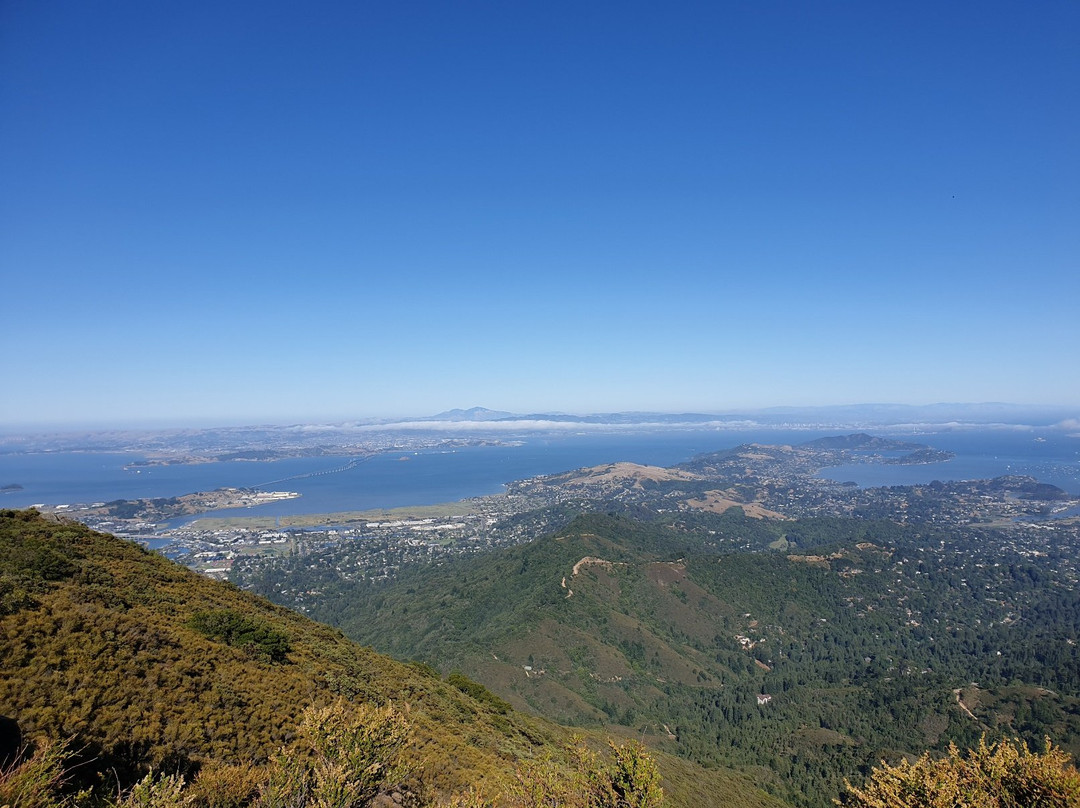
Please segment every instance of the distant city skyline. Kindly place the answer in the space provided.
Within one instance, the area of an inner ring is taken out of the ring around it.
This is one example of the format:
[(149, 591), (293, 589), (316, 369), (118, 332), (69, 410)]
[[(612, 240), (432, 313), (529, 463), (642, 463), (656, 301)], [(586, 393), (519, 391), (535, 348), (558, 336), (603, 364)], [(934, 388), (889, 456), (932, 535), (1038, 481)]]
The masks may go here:
[(123, 0), (103, 6), (64, 0), (49, 4), (6, 4), (0, 12), (0, 271), (5, 303), (0, 332), (6, 381), (0, 394), (0, 428), (40, 424), (274, 423), (417, 415), (476, 405), (513, 412), (718, 412), (775, 406), (1002, 401), (1031, 405), (1080, 405), (1080, 153), (1077, 149), (1080, 9), (1076, 3), (705, 3), (343, 4), (311, 5), (285, 1), (159, 5)]

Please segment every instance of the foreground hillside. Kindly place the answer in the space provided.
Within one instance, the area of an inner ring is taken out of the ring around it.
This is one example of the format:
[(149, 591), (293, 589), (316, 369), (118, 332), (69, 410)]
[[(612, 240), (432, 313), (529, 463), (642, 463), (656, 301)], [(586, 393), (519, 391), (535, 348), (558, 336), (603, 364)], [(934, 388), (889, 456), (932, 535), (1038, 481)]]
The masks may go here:
[[(73, 524), (50, 523), (30, 511), (0, 515), (0, 568), (4, 572), (0, 625), (0, 714), (16, 720), (25, 736), (71, 737), (109, 767), (136, 771), (146, 766), (186, 771), (209, 759), (265, 759), (293, 735), (300, 712), (308, 705), (328, 703), (338, 696), (357, 701), (394, 702), (408, 708), (421, 737), (421, 753), (455, 761), (454, 768), (432, 767), (453, 786), (482, 781), (498, 772), (502, 758), (530, 754), (533, 748), (556, 740), (551, 728), (517, 715), (505, 716), (419, 669), (400, 664), (350, 642), (338, 632), (230, 587), (206, 580), (135, 545)], [(251, 643), (230, 645), (226, 636), (209, 636), (195, 628), (200, 615), (224, 615), (255, 626)]]
[[(653, 737), (658, 746), (696, 762), (737, 766), (774, 792), (802, 805), (826, 805), (840, 793), (845, 776), (857, 780), (881, 759), (974, 743), (982, 733), (1020, 735), (1037, 746), (1045, 733), (1075, 753), (1080, 745), (1080, 596), (1075, 581), (1057, 571), (1052, 559), (1007, 553), (989, 533), (947, 532), (880, 521), (821, 519), (767, 523), (731, 512), (698, 531), (683, 522), (650, 524), (607, 516), (583, 516), (559, 533), (524, 546), (405, 572), (390, 586), (344, 581), (295, 559), (264, 570), (255, 583), (263, 593), (286, 600), (301, 590), (308, 611), (387, 653), (461, 669), (515, 705), (564, 721)], [(734, 536), (785, 551), (721, 553)]]
[[(341, 633), (226, 584), (206, 580), (134, 544), (70, 523), (49, 520), (32, 511), (0, 511), (0, 725), (4, 729), (0, 758), (10, 757), (20, 740), (67, 740), (82, 764), (74, 769), (90, 785), (98, 772), (119, 783), (133, 782), (149, 769), (191, 775), (207, 767), (262, 765), (303, 735), (304, 716), (333, 714), (318, 711), (383, 708), (406, 720), (413, 734), (409, 754), (419, 771), (416, 790), (442, 794), (471, 787), (500, 794), (529, 761), (543, 761), (554, 777), (568, 769), (568, 732), (515, 710), (483, 688), (459, 675), (445, 681), (430, 667), (399, 663), (346, 639)], [(660, 758), (669, 805), (712, 803), (757, 806), (775, 805), (742, 778)]]

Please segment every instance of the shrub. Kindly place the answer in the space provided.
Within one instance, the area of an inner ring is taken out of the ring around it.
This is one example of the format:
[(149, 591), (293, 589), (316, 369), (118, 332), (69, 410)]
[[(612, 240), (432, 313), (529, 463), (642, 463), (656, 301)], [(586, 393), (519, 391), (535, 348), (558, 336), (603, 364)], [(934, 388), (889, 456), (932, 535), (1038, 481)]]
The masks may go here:
[(660, 808), (664, 803), (659, 771), (643, 746), (633, 742), (620, 746), (609, 741), (610, 761), (581, 745), (570, 750), (574, 765), (569, 775), (564, 774), (547, 758), (519, 764), (510, 804), (514, 808), (625, 808)]
[(21, 581), (4, 573), (0, 573), (0, 616), (13, 614), (23, 609), (32, 607), (37, 604)]
[(186, 801), (184, 791), (184, 779), (179, 775), (173, 775), (157, 777), (151, 772), (140, 781), (125, 795), (116, 803), (116, 808), (185, 808)]
[(63, 744), (43, 742), (32, 754), (25, 748), (20, 759), (0, 770), (0, 806), (7, 808), (63, 808), (72, 803), (61, 795), (67, 779), (64, 766), (68, 756), (66, 748)]
[(1080, 774), (1071, 766), (1069, 756), (1046, 740), (1046, 751), (1041, 754), (1031, 752), (1023, 742), (1015, 740), (986, 745), (985, 737), (964, 757), (953, 744), (944, 758), (932, 760), (927, 753), (913, 763), (903, 762), (896, 766), (885, 764), (873, 771), (867, 784), (861, 790), (847, 783), (847, 794), (836, 804), (856, 808), (1027, 808), (1080, 808)]
[(339, 702), (325, 708), (309, 708), (305, 713), (300, 727), (301, 739), (296, 748), (281, 753), (271, 764), (271, 775), (263, 791), (260, 808), (283, 808), (287, 806), (317, 806), (321, 808), (363, 808), (380, 792), (399, 787), (415, 770), (407, 752), (412, 738), (412, 729), (407, 719), (392, 706), (353, 705)]
[(185, 792), (189, 803), (200, 808), (243, 808), (254, 805), (266, 779), (264, 770), (247, 763), (235, 764), (226, 764), (214, 762), (201, 768), (196, 778)]
[(189, 621), (188, 625), (205, 636), (248, 651), (276, 662), (285, 661), (291, 648), (286, 634), (274, 629), (267, 624), (229, 609), (196, 612)]
[(592, 778), (593, 792), (597, 797), (597, 804), (606, 808), (654, 808), (662, 804), (663, 794), (660, 784), (661, 778), (655, 763), (640, 743), (629, 743), (620, 747), (609, 741), (612, 758), (611, 764), (599, 770)]
[(448, 675), (447, 682), (472, 698), (484, 704), (497, 713), (504, 714), (510, 711), (512, 705), (497, 696), (482, 685), (455, 671)]

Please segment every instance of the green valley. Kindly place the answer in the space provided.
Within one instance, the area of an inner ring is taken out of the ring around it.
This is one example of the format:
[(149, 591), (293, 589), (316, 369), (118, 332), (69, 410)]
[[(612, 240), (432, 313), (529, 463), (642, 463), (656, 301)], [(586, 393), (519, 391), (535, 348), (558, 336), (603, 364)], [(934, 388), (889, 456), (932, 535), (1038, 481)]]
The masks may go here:
[(1042, 556), (1011, 551), (992, 533), (852, 518), (755, 519), (733, 508), (722, 514), (678, 514), (643, 520), (600, 514), (579, 517), (554, 535), (482, 555), (407, 568), (388, 584), (346, 581), (328, 566), (301, 555), (264, 565), (246, 580), (255, 590), (340, 627), (350, 636), (400, 658), (421, 660), (447, 671), (459, 669), (517, 707), (557, 720), (647, 738), (658, 748), (704, 765), (737, 767), (787, 802), (810, 806), (826, 805), (842, 791), (844, 777), (859, 781), (879, 760), (975, 742), (981, 734), (1018, 735), (1038, 745), (1046, 734), (1075, 754), (1080, 748), (1080, 600), (1070, 547)]

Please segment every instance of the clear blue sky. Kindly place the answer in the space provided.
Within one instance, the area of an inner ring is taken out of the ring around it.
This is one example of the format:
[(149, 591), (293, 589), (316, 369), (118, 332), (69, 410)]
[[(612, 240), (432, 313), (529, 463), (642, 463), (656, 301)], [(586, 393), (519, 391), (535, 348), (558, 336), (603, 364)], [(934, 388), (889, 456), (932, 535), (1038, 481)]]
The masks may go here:
[(0, 1), (0, 276), (3, 288), (1, 425), (51, 421), (268, 421), (431, 413), (475, 404), (515, 411), (697, 410), (855, 402), (999, 401), (1080, 404), (1080, 5), (1071, 0), (1040, 2), (292, 2)]

